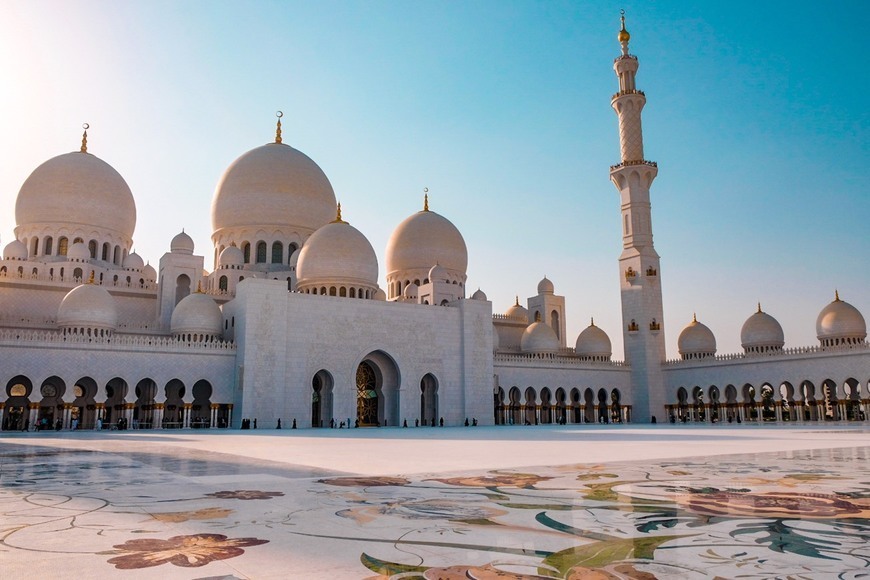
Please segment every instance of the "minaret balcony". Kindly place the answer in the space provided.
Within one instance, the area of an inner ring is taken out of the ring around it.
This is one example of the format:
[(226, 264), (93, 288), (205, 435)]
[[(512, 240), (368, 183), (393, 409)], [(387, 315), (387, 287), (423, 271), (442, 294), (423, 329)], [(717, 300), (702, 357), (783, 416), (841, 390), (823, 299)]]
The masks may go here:
[(657, 162), (645, 160), (627, 160), (615, 165), (611, 165), (610, 168), (611, 172), (615, 171), (624, 167), (635, 166), (647, 166), (657, 168)]
[(616, 93), (612, 95), (612, 100), (627, 95), (639, 95), (645, 97), (645, 93), (640, 90), (632, 89), (634, 90), (623, 90)]

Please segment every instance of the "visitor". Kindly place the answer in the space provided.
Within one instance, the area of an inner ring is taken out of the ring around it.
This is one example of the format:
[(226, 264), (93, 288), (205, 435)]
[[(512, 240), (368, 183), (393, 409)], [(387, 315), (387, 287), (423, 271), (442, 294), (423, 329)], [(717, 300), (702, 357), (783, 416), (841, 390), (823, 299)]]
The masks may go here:
[(469, 426), (469, 421), (467, 417), (465, 419), (464, 426), (467, 427)]
[(77, 418), (73, 418), (71, 422), (71, 426), (70, 429), (74, 431), (77, 430), (78, 424), (78, 420)]
[(415, 421), (415, 427), (419, 427), (419, 418), (416, 418)]
[(472, 426), (477, 426), (478, 424), (478, 422), (476, 418), (473, 418), (472, 421)]
[(102, 419), (98, 417), (96, 420), (96, 430), (100, 431), (103, 427), (102, 426)]
[(292, 422), (292, 427), (290, 428), (294, 430), (297, 429), (297, 423), (295, 417)]
[[(440, 427), (443, 427), (444, 425), (444, 420), (442, 416), (439, 421)], [(434, 419), (433, 420), (434, 422)]]
[(253, 421), (253, 429), (257, 429), (257, 418), (254, 418)]
[(408, 419), (404, 419), (403, 422), (403, 426), (401, 427), (406, 428), (408, 427), (407, 420)]
[(281, 429), (282, 427), (281, 419), (279, 417), (277, 421), (277, 425), (276, 429)]

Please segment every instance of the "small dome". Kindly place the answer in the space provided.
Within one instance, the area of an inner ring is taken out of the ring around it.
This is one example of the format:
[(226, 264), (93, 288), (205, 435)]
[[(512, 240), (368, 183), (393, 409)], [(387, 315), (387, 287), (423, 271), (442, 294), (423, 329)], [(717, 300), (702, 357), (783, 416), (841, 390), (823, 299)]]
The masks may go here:
[(4, 260), (26, 260), (28, 256), (28, 250), (24, 243), (16, 239), (5, 246), (3, 253)]
[(171, 253), (192, 255), (195, 249), (193, 239), (183, 231), (171, 239), (170, 248)]
[(219, 268), (223, 268), (241, 266), (244, 264), (244, 254), (242, 250), (235, 246), (232, 245), (225, 248), (220, 254), (218, 260)]
[(57, 323), (62, 328), (85, 328), (114, 330), (117, 325), (117, 310), (114, 298), (102, 286), (91, 284), (82, 284), (68, 292), (61, 302), (58, 310)]
[(128, 239), (132, 237), (136, 221), (136, 212), (134, 200), (128, 185), (119, 173), (107, 163), (89, 153), (73, 152), (52, 158), (37, 167), (23, 184), (16, 200), (15, 213), (17, 226), (39, 225), (66, 226), (70, 224), (119, 234)]
[(521, 338), (521, 342), (520, 347), (523, 352), (532, 353), (546, 353), (558, 351), (561, 347), (560, 342), (554, 331), (547, 325), (542, 322), (534, 322), (526, 328)]
[(437, 281), (440, 282), (444, 282), (448, 281), (447, 271), (437, 263), (429, 270), (428, 277), (430, 282), (433, 283)]
[(505, 316), (521, 319), (527, 323), (529, 319), (529, 315), (528, 310), (519, 304), (517, 296), (515, 303), (505, 312)]
[(705, 325), (699, 322), (693, 316), (693, 321), (683, 329), (678, 338), (678, 348), (679, 352), (683, 358), (701, 358), (714, 355), (716, 351), (716, 341), (713, 332)]
[(823, 308), (817, 317), (816, 328), (817, 336), (823, 346), (834, 346), (842, 344), (853, 344), (863, 342), (867, 336), (865, 319), (860, 312), (852, 305), (839, 299), (839, 293), (835, 293), (835, 300)]
[(199, 292), (188, 295), (177, 304), (172, 314), (170, 325), (172, 334), (176, 335), (185, 334), (191, 334), (211, 336), (221, 336), (223, 323), (221, 311), (216, 302), (209, 295)]
[(404, 288), (403, 293), (403, 297), (409, 299), (416, 299), (418, 296), (418, 291), (419, 289), (417, 285), (413, 283), (410, 283)]
[(438, 264), (447, 270), (465, 276), (468, 258), (466, 244), (458, 229), (447, 219), (432, 211), (425, 210), (416, 213), (407, 218), (398, 225), (390, 237), (386, 251), (386, 266), (387, 274), (410, 270), (427, 270), (434, 264)]
[(247, 152), (234, 161), (226, 170), (217, 186), (212, 205), (212, 224), (214, 232), (227, 228), (262, 228), (272, 230), (276, 228), (308, 234), (328, 223), (335, 214), (336, 200), (332, 186), (321, 168), (305, 154), (285, 144), (271, 143)]
[(289, 261), (289, 265), (295, 267), (298, 263), (299, 256), (301, 252), (301, 248), (297, 248), (291, 255)]
[(157, 275), (155, 268), (149, 264), (146, 264), (142, 270), (142, 273), (146, 280), (151, 281), (156, 281)]
[(363, 286), (372, 290), (377, 289), (378, 264), (376, 255), (370, 243), (361, 232), (346, 222), (336, 220), (320, 228), (307, 240), (300, 253), (297, 265), (297, 286), (301, 290), (313, 285), (334, 285)]
[(373, 300), (380, 301), (386, 301), (387, 297), (385, 291), (382, 289), (378, 288), (375, 292), (374, 297), (373, 295)]
[(67, 254), (67, 259), (71, 261), (85, 261), (90, 259), (90, 252), (87, 246), (82, 242), (73, 243), (68, 249)]
[(537, 288), (538, 294), (554, 294), (554, 284), (545, 276), (538, 284)]
[(487, 301), (488, 300), (487, 296), (482, 290), (478, 288), (472, 295), (471, 298), (473, 300), (483, 301)]
[(782, 327), (775, 318), (762, 311), (759, 304), (758, 311), (751, 315), (744, 323), (741, 330), (741, 343), (746, 352), (763, 352), (773, 350), (781, 350), (784, 345), (784, 335)]
[(135, 252), (131, 252), (124, 261), (124, 269), (129, 270), (141, 271), (144, 266), (144, 260)]
[(609, 360), (612, 354), (612, 346), (609, 338), (605, 331), (598, 327), (593, 322), (578, 335), (575, 346), (575, 351), (577, 355), (586, 358), (601, 358)]

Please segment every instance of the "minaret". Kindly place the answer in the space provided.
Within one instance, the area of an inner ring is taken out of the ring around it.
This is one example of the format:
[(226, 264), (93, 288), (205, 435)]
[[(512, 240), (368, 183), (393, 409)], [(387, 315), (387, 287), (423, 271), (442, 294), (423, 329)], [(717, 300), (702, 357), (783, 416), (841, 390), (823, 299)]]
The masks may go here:
[(632, 421), (637, 422), (649, 422), (654, 415), (659, 422), (664, 422), (666, 397), (662, 366), (666, 358), (659, 258), (654, 248), (651, 222), (650, 187), (657, 174), (657, 163), (644, 159), (641, 119), (641, 112), (646, 102), (644, 93), (636, 89), (635, 78), (638, 68), (638, 59), (629, 53), (628, 46), (630, 36), (626, 29), (623, 10), (618, 38), (622, 48), (622, 54), (614, 60), (614, 70), (619, 80), (619, 91), (612, 97), (611, 104), (618, 116), (621, 154), (621, 163), (610, 167), (610, 178), (620, 193), (623, 237), (623, 251), (619, 259), (625, 357), (627, 363), (631, 365), (632, 383)]

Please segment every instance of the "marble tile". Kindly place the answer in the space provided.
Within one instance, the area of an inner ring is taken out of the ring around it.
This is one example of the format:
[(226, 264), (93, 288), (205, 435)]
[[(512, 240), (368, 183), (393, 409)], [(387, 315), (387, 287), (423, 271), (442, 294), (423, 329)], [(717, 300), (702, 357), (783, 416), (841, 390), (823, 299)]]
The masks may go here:
[[(234, 435), (179, 434), (174, 445), (144, 437), (131, 446), (125, 438), (64, 440), (35, 437), (0, 438), (0, 556), (4, 578), (59, 577), (72, 572), (81, 577), (168, 578), (680, 578), (857, 577), (870, 574), (870, 452), (866, 430), (781, 434), (814, 443), (768, 452), (680, 456), (635, 459), (637, 448), (619, 456), (630, 431), (594, 432), (594, 440), (612, 445), (609, 460), (583, 461), (584, 430), (516, 431), (480, 430), (444, 430), (443, 442), (463, 466), (482, 434), (496, 458), (514, 443), (525, 449), (541, 446), (541, 453), (524, 456), (527, 466), (548, 455), (542, 447), (567, 444), (563, 460), (546, 466), (516, 467), (517, 458), (475, 469), (424, 470), (428, 457), (400, 457), (394, 470), (372, 473), (357, 469), (360, 459), (331, 462), (335, 469), (326, 469), (319, 454), (344, 445), (346, 440), (324, 436), (317, 443), (317, 460), (272, 461), (226, 450)], [(369, 453), (380, 456), (408, 448), (398, 428), (369, 441)], [(763, 440), (771, 434), (747, 429), (735, 436), (734, 448), (745, 449), (747, 439)], [(683, 429), (682, 437), (715, 436), (722, 446), (728, 441), (721, 431)], [(284, 434), (284, 442), (300, 445), (314, 434)], [(271, 438), (244, 437), (248, 448), (275, 443)], [(647, 436), (649, 447), (663, 444)], [(830, 448), (818, 448), (828, 437)]]

